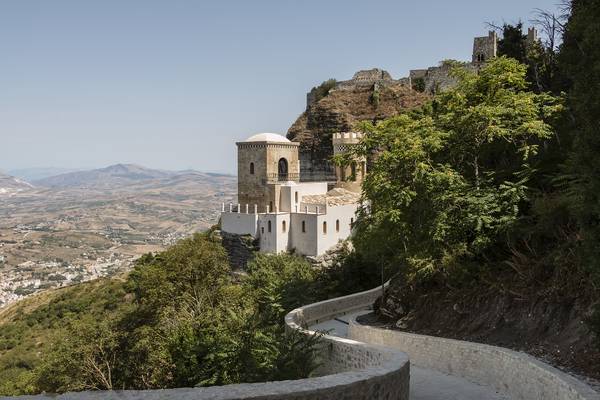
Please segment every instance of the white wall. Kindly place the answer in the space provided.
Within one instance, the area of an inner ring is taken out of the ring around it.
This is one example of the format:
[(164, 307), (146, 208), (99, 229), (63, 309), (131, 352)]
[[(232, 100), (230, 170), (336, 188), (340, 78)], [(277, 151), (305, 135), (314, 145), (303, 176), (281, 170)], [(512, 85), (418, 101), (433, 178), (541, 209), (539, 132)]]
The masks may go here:
[[(327, 214), (321, 215), (318, 216), (318, 228), (316, 232), (317, 236), (317, 254), (319, 255), (324, 253), (329, 249), (337, 244), (341, 240), (348, 238), (351, 233), (351, 219), (356, 220), (355, 214), (358, 208), (358, 204), (349, 204), (351, 205), (329, 206), (327, 208)], [(327, 222), (327, 232), (325, 235), (322, 228), (323, 222)], [(336, 223), (339, 219), (339, 233), (336, 229)]]
[[(290, 231), (290, 213), (271, 213), (269, 214), (259, 214), (258, 225), (260, 240), (260, 249), (262, 252), (273, 253), (277, 253), (287, 251), (288, 247)], [(284, 233), (282, 227), (285, 220), (286, 229)], [(271, 232), (269, 232), (268, 227), (269, 222), (271, 222)]]
[(258, 233), (257, 220), (258, 222), (258, 214), (250, 214), (231, 212), (221, 212), (221, 227), (222, 231), (234, 234), (238, 234), (242, 235), (247, 234), (257, 237)]
[[(280, 211), (292, 212), (296, 212), (296, 206), (298, 206), (298, 211), (301, 212), (305, 210), (299, 208), (302, 201), (302, 197), (308, 195), (321, 195), (327, 193), (328, 189), (327, 182), (316, 182), (296, 183), (290, 182), (292, 183), (285, 184), (281, 186), (280, 196)], [(295, 201), (296, 197), (296, 191), (298, 194), (298, 202)]]
[[(355, 215), (358, 205), (352, 203), (351, 205), (331, 206), (327, 207), (327, 214), (301, 213), (292, 213), (291, 216), (292, 227), (290, 241), (290, 249), (294, 248), (298, 253), (309, 256), (316, 256), (324, 253), (340, 241), (349, 237), (351, 233), (351, 221), (355, 221)], [(323, 233), (323, 222), (327, 222), (327, 233)], [(302, 221), (305, 221), (306, 232), (302, 232)], [(336, 221), (339, 221), (339, 231), (336, 230)]]
[[(317, 240), (318, 218), (317, 214), (291, 213), (291, 222), (292, 228), (290, 234), (290, 250), (295, 249), (298, 253), (309, 256), (313, 256), (317, 255)], [(302, 232), (302, 222), (305, 221), (305, 232)]]
[[(269, 253), (277, 253), (295, 249), (298, 253), (309, 256), (317, 256), (324, 253), (340, 241), (349, 237), (351, 233), (351, 220), (355, 220), (355, 213), (358, 207), (356, 204), (320, 207), (320, 212), (327, 214), (315, 214), (313, 210), (307, 214), (303, 212), (295, 213), (284, 212), (264, 214), (252, 214), (223, 212), (221, 223), (223, 232), (238, 234), (249, 234), (260, 238), (260, 250)], [(289, 185), (288, 196), (291, 195), (293, 200), (295, 188)], [(323, 233), (323, 222), (327, 222), (327, 232)], [(302, 221), (305, 221), (305, 232), (302, 232)], [(269, 220), (271, 224), (271, 232), (267, 231)], [(286, 225), (286, 231), (283, 233), (283, 220)], [(336, 228), (336, 221), (339, 221), (339, 232)]]

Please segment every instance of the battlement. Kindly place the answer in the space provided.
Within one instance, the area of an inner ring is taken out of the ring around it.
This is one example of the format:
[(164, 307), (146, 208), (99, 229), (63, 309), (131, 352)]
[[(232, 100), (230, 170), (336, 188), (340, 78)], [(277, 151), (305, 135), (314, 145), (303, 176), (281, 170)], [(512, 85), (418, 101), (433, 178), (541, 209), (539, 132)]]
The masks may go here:
[(340, 132), (332, 134), (332, 138), (333, 144), (354, 144), (359, 142), (363, 138), (363, 134), (359, 132)]

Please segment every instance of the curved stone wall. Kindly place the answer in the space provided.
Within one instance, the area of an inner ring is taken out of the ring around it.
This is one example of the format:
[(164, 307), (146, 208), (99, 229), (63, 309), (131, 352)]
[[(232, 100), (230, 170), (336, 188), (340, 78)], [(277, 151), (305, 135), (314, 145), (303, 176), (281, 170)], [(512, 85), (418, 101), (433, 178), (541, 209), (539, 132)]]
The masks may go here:
[(587, 385), (580, 381), (526, 354), (499, 347), (476, 343), (409, 333), (361, 325), (351, 320), (348, 335), (352, 339), (394, 348), (408, 354), (412, 364), (418, 366), (439, 371), (493, 387), (498, 391), (508, 395), (513, 400), (600, 400), (600, 395)]
[[(17, 399), (47, 400), (51, 399), (96, 400), (161, 400), (165, 399), (190, 400), (234, 400), (243, 399), (266, 400), (337, 400), (341, 399), (354, 400), (373, 399), (408, 400), (409, 392), (409, 358), (402, 352), (332, 336), (324, 335), (321, 342), (322, 367), (319, 373), (328, 375), (298, 380), (221, 386), (217, 387), (135, 391), (104, 391), (69, 393), (57, 396), (21, 396)], [(338, 316), (360, 309), (369, 307), (381, 292), (381, 288), (305, 306), (292, 311), (285, 317), (286, 329), (299, 330), (307, 335), (315, 333), (304, 328), (309, 324)]]

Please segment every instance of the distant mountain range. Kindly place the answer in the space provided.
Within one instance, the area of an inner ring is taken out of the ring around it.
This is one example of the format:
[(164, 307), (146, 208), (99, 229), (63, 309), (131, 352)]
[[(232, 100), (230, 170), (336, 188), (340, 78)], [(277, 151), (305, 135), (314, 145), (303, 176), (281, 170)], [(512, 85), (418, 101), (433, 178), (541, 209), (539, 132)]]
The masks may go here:
[(0, 172), (0, 195), (9, 195), (28, 190), (32, 189), (33, 187), (31, 184), (22, 180), (6, 174)]
[(76, 171), (43, 178), (32, 181), (33, 185), (38, 187), (53, 188), (113, 188), (121, 186), (129, 186), (134, 184), (147, 183), (158, 180), (165, 181), (194, 178), (201, 178), (209, 180), (212, 178), (217, 178), (224, 175), (218, 174), (204, 173), (192, 170), (180, 171), (169, 171), (153, 169), (133, 164), (116, 164), (105, 168), (82, 171)]
[(13, 176), (25, 181), (30, 182), (57, 175), (77, 171), (84, 170), (80, 168), (76, 169), (70, 168), (43, 167), (35, 167), (33, 168), (26, 168), (10, 170), (6, 171), (9, 175)]

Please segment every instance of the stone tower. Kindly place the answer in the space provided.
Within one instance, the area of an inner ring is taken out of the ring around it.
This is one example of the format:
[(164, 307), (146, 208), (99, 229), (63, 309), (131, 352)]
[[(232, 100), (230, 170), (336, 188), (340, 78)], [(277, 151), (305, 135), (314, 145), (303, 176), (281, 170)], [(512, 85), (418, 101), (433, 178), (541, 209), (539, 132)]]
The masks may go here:
[[(340, 187), (355, 192), (360, 192), (362, 184), (367, 172), (366, 159), (364, 158), (352, 160), (351, 164), (345, 167), (336, 166), (336, 176), (337, 180), (336, 187)], [(349, 151), (352, 147), (357, 145), (362, 138), (362, 134), (357, 132), (343, 132), (339, 133), (334, 133), (332, 138), (334, 153), (334, 155), (343, 154)]]
[(251, 137), (244, 141), (236, 143), (238, 150), (238, 202), (242, 208), (249, 207), (252, 211), (256, 205), (258, 212), (276, 211), (279, 203), (279, 190), (282, 183), (291, 181), (298, 182), (300, 178), (299, 174), (298, 143), (292, 142), (281, 135), (270, 133), (261, 133)]
[(474, 40), (472, 58), (472, 63), (476, 65), (481, 64), (497, 56), (497, 48), (498, 40), (497, 35), (495, 31), (489, 31), (488, 36), (482, 37), (475, 37)]
[(535, 27), (529, 27), (528, 30), (526, 42), (527, 46), (531, 46), (535, 44), (539, 41), (537, 31)]

